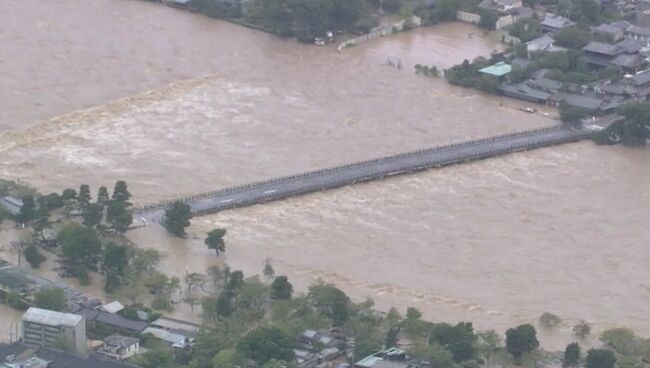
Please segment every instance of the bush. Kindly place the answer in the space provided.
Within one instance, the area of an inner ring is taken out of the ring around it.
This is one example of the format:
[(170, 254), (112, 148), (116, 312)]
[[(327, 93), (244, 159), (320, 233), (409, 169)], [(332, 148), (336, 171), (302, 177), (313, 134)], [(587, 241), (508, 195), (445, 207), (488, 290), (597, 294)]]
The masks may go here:
[(591, 328), (589, 324), (585, 321), (580, 321), (580, 322), (575, 325), (574, 324), (573, 331), (575, 335), (583, 338), (590, 334), (591, 332)]
[(560, 318), (557, 316), (551, 313), (545, 312), (540, 316), (539, 321), (540, 325), (546, 328), (552, 328), (557, 326), (562, 322)]

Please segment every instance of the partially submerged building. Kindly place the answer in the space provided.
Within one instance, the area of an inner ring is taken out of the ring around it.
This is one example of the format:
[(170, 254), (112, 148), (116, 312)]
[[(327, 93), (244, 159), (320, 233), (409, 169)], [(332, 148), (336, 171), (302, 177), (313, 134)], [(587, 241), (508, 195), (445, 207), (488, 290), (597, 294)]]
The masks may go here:
[(13, 216), (18, 215), (23, 206), (23, 201), (17, 198), (10, 196), (6, 196), (1, 198), (0, 199), (0, 206)]

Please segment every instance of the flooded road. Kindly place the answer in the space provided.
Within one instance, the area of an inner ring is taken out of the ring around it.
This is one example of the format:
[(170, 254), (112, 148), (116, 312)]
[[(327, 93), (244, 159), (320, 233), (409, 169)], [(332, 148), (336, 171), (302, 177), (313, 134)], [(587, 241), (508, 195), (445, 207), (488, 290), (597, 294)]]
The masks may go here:
[[(0, 112), (0, 178), (25, 180), (45, 192), (87, 183), (95, 188), (126, 179), (136, 202), (144, 203), (388, 154), (557, 123), (542, 114), (527, 114), (516, 110), (525, 104), (447, 85), (442, 79), (414, 75), (413, 64), (435, 65), (441, 69), (499, 48), (498, 42), (472, 26), (454, 23), (398, 34), (336, 53), (334, 45), (322, 48), (302, 45), (241, 27), (141, 1), (8, 0), (0, 22), (0, 96), (8, 107)], [(180, 277), (187, 271), (203, 272), (209, 265), (225, 261), (249, 275), (261, 272), (266, 257), (301, 290), (318, 277), (337, 284), (357, 300), (371, 296), (381, 308), (415, 306), (434, 320), (474, 320), (479, 327), (502, 330), (517, 323), (534, 321), (545, 310), (569, 321), (558, 333), (545, 335), (545, 347), (566, 345), (571, 322), (584, 318), (600, 328), (621, 323), (650, 336), (650, 324), (645, 317), (649, 296), (647, 263), (650, 254), (643, 244), (649, 236), (647, 204), (650, 199), (649, 151), (579, 143), (401, 177), (224, 213), (194, 220), (189, 241), (170, 239), (158, 226), (135, 230), (129, 236), (139, 245), (158, 248), (169, 255), (163, 267)], [(202, 245), (204, 234), (216, 225), (229, 228), (227, 256), (218, 259)], [(387, 58), (401, 58), (403, 70), (383, 66)]]

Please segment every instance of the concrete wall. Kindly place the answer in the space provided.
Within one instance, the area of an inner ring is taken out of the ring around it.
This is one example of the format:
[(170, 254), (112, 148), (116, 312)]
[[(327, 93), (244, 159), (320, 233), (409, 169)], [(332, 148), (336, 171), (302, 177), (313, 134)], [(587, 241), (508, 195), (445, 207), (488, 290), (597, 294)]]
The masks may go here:
[(462, 11), (458, 11), (456, 15), (456, 18), (461, 21), (464, 22), (468, 23), (477, 24), (480, 22), (481, 18), (479, 14)]
[(511, 15), (506, 15), (498, 18), (496, 23), (495, 26), (496, 30), (499, 30), (514, 24), (514, 17)]
[(410, 19), (404, 19), (396, 23), (376, 29), (366, 34), (346, 41), (340, 44), (337, 49), (339, 52), (348, 47), (352, 47), (367, 41), (403, 31), (407, 28), (413, 28), (421, 26), (421, 17), (414, 16)]

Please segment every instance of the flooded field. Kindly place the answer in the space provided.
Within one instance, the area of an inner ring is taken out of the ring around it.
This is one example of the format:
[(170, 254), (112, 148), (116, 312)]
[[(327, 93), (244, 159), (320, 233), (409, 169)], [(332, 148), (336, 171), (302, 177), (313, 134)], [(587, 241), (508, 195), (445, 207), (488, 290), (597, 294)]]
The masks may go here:
[[(334, 45), (322, 48), (304, 45), (219, 21), (140, 1), (8, 0), (0, 17), (0, 96), (7, 106), (0, 111), (0, 178), (25, 180), (44, 192), (87, 184), (96, 187), (127, 179), (135, 201), (142, 204), (271, 177), (462, 140), (556, 124), (543, 113), (527, 114), (517, 109), (528, 105), (447, 85), (442, 79), (415, 76), (413, 64), (434, 65), (441, 69), (499, 48), (498, 41), (472, 26), (454, 23), (398, 34), (337, 53)], [(544, 334), (546, 347), (564, 346), (572, 322), (586, 318), (600, 328), (615, 324), (628, 325), (649, 336), (650, 325), (644, 317), (649, 294), (646, 248), (650, 178), (647, 151), (580, 143), (401, 177), (195, 219), (189, 240), (170, 239), (159, 226), (135, 230), (129, 236), (141, 246), (154, 247), (168, 254), (164, 267), (171, 274), (181, 275), (225, 261), (249, 275), (261, 272), (266, 257), (301, 290), (318, 277), (337, 284), (357, 300), (371, 296), (380, 308), (415, 306), (435, 320), (474, 320), (480, 328), (503, 329), (517, 323), (534, 321), (545, 310), (559, 315), (568, 321), (557, 334)], [(216, 225), (229, 228), (227, 256), (218, 258), (203, 245), (204, 233)], [(388, 57), (402, 60), (402, 70), (383, 65)], [(188, 318), (192, 315), (181, 305), (177, 315)], [(2, 309), (2, 319), (16, 317)]]

